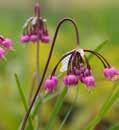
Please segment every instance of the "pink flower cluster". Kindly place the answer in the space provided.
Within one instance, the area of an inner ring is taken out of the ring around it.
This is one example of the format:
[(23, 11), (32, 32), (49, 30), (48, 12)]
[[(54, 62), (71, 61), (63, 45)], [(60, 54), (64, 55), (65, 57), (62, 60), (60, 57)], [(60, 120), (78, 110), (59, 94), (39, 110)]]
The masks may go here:
[[(92, 76), (92, 71), (90, 65), (88, 61), (82, 57), (81, 56), (78, 51), (75, 51), (70, 57), (68, 63), (67, 70), (67, 74), (63, 79), (64, 85), (68, 87), (72, 86), (76, 86), (79, 82), (79, 81), (84, 84), (89, 88), (91, 88), (95, 86), (95, 79), (93, 75)], [(112, 68), (106, 60), (105, 61), (107, 62), (103, 62), (102, 59), (100, 59), (102, 62), (104, 66), (104, 75), (106, 79), (111, 80), (116, 80), (119, 76), (119, 71), (113, 67)], [(49, 92), (53, 92), (55, 90), (58, 83), (58, 78), (56, 76), (51, 76), (51, 78), (46, 80), (45, 83), (45, 90)], [(53, 74), (54, 75), (54, 69), (53, 72), (51, 75)], [(56, 64), (57, 67), (58, 65)], [(55, 68), (56, 71), (56, 66)]]
[(12, 47), (13, 43), (12, 40), (8, 38), (6, 38), (2, 36), (0, 36), (0, 59), (6, 58), (5, 57), (5, 55), (8, 50), (12, 50), (14, 48)]
[(23, 33), (21, 37), (21, 42), (25, 44), (25, 43), (32, 42), (34, 43), (37, 42), (41, 41), (43, 43), (47, 43), (45, 44), (49, 43), (50, 39), (48, 32), (46, 23), (46, 19), (42, 18), (40, 15), (40, 9), (39, 4), (36, 4), (35, 9), (35, 16), (31, 17), (28, 19), (26, 21), (23, 28), (24, 29)]
[(36, 31), (25, 34), (24, 33), (21, 37), (21, 41), (22, 43), (35, 42), (33, 43), (41, 41), (42, 42), (47, 44), (48, 43), (49, 43), (50, 38), (47, 31), (42, 28)]

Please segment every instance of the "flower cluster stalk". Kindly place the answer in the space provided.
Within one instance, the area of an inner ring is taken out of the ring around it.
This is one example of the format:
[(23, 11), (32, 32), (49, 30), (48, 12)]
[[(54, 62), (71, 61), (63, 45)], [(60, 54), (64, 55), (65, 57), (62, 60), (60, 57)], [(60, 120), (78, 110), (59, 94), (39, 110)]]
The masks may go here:
[(42, 85), (47, 71), (50, 61), (50, 60), (52, 56), (56, 40), (59, 30), (61, 26), (64, 22), (68, 22), (72, 23), (74, 27), (76, 32), (77, 46), (79, 46), (79, 32), (76, 24), (74, 20), (70, 18), (65, 18), (63, 19), (58, 23), (55, 34), (54, 35), (53, 42), (52, 40), (51, 48), (49, 52), (48, 58), (43, 72), (41, 79), (36, 92), (31, 103), (27, 112), (23, 120), (22, 127), (21, 125), (21, 130), (24, 130), (28, 119), (30, 113), (33, 107), (38, 95)]

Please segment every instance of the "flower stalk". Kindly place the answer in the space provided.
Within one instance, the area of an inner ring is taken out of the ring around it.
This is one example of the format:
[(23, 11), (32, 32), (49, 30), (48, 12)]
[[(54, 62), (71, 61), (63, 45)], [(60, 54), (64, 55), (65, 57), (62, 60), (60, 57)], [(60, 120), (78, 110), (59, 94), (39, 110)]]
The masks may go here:
[(56, 29), (53, 40), (51, 46), (48, 57), (44, 70), (40, 81), (39, 85), (35, 94), (32, 101), (26, 114), (23, 121), (21, 128), (21, 130), (24, 130), (28, 119), (29, 117), (29, 115), (31, 111), (36, 100), (42, 85), (47, 71), (50, 61), (50, 60), (52, 56), (56, 40), (58, 33), (60, 28), (63, 23), (68, 22), (72, 23), (74, 27), (76, 32), (77, 46), (79, 46), (79, 33), (77, 25), (73, 19), (69, 18), (65, 18), (61, 20), (58, 24), (56, 28)]

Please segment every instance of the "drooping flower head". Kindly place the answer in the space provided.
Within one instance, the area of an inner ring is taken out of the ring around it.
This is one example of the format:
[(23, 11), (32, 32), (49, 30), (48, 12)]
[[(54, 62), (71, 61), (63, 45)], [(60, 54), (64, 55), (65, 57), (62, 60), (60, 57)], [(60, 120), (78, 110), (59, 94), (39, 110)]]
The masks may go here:
[(47, 20), (43, 18), (42, 17), (40, 13), (40, 7), (38, 3), (37, 2), (34, 8), (35, 16), (33, 16), (27, 19), (23, 27), (23, 33), (21, 37), (21, 42), (25, 44), (26, 43), (31, 42), (36, 43), (34, 42), (38, 42), (40, 41), (47, 44), (47, 42), (48, 44), (50, 39), (47, 28), (47, 23), (46, 25)]
[(87, 52), (89, 52), (96, 56), (102, 63), (104, 67), (104, 75), (106, 79), (111, 80), (116, 80), (119, 76), (119, 71), (110, 65), (106, 59), (100, 54), (94, 51), (85, 49), (75, 49), (70, 52), (66, 53), (59, 61), (54, 68), (50, 76), (55, 75), (55, 72), (59, 64), (62, 63), (62, 67), (60, 69), (61, 72), (66, 72), (66, 74), (63, 79), (64, 84), (68, 87), (77, 85), (79, 82), (84, 84), (89, 88), (93, 88), (95, 86), (95, 82), (96, 82), (94, 77), (92, 73), (92, 69), (87, 58), (85, 54)]
[(0, 59), (6, 58), (5, 57), (6, 53), (10, 50), (13, 50), (13, 44), (12, 40), (1, 35), (0, 36)]

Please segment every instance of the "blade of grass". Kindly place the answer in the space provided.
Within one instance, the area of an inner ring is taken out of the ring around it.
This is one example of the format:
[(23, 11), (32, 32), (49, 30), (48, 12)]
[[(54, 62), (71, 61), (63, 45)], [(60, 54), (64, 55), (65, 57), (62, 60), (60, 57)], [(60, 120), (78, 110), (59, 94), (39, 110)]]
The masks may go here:
[[(104, 41), (97, 46), (94, 50), (94, 51), (98, 52), (110, 41), (106, 40)], [(89, 61), (93, 56), (93, 54), (90, 54), (88, 57)]]
[(73, 105), (76, 101), (78, 97), (79, 89), (78, 85), (76, 91), (76, 92), (73, 102), (65, 116), (58, 130), (61, 130), (63, 127), (69, 116), (73, 108)]
[[(21, 99), (25, 109), (27, 112), (28, 108), (27, 103), (23, 92), (21, 86), (19, 79), (17, 75), (18, 74), (14, 74), (17, 85), (19, 94), (20, 94)], [(34, 130), (32, 123), (31, 117), (30, 116), (28, 122), (29, 120), (29, 128), (30, 130)]]
[(44, 98), (39, 98), (35, 106), (34, 107), (34, 108), (31, 115), (32, 119), (34, 119), (34, 118), (37, 113), (39, 109), (42, 105), (42, 104), (47, 102), (53, 98), (59, 95), (61, 92), (56, 92), (52, 94), (48, 94), (43, 97)]
[(119, 130), (119, 123), (117, 123), (110, 128), (108, 129), (111, 130)]
[(119, 88), (117, 87), (118, 83), (115, 83), (112, 88), (111, 92), (104, 103), (99, 113), (97, 114), (95, 119), (90, 122), (88, 126), (87, 126), (85, 130), (93, 130), (95, 127), (101, 120), (108, 111), (113, 104), (119, 96)]
[(54, 108), (50, 116), (47, 126), (46, 126), (45, 130), (52, 130), (53, 128), (54, 123), (57, 115), (61, 108), (64, 100), (64, 98), (67, 93), (67, 87), (64, 87), (63, 91), (62, 92), (58, 97), (55, 104)]

